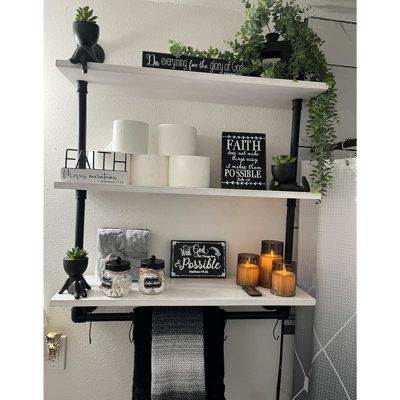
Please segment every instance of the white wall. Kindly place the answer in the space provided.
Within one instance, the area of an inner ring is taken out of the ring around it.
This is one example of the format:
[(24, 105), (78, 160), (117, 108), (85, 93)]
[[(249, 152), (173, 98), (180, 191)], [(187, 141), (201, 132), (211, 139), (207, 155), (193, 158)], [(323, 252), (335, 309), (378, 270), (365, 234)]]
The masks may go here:
[[(45, 400), (65, 400), (73, 398), (88, 400), (127, 400), (131, 398), (133, 362), (133, 348), (128, 339), (129, 323), (94, 323), (92, 330), (93, 344), (88, 344), (88, 324), (73, 324), (70, 319), (70, 309), (49, 308), (49, 299), (63, 284), (65, 277), (62, 267), (63, 252), (74, 244), (75, 203), (74, 192), (54, 191), (53, 182), (58, 179), (66, 147), (76, 147), (77, 127), (77, 96), (73, 87), (55, 68), (55, 59), (67, 59), (72, 55), (75, 45), (71, 29), (75, 9), (83, 4), (79, 1), (65, 0), (45, 0), (45, 161), (44, 302), (49, 321), (49, 329), (59, 330), (68, 336), (66, 369), (62, 371), (45, 371)], [(204, 198), (98, 193), (89, 193), (86, 210), (85, 245), (91, 257), (88, 273), (93, 273), (97, 228), (106, 226), (123, 227), (148, 227), (152, 232), (150, 252), (169, 260), (169, 243), (171, 239), (226, 239), (228, 246), (228, 271), (234, 272), (238, 251), (258, 252), (261, 240), (267, 238), (284, 239), (286, 202), (277, 200)], [(111, 139), (112, 120), (126, 118), (148, 121), (153, 136), (156, 125), (163, 122), (192, 124), (199, 129), (199, 154), (212, 157), (212, 184), (218, 186), (219, 176), (220, 135), (223, 130), (239, 130), (268, 133), (268, 163), (273, 154), (287, 152), (289, 147), (291, 119), (290, 111), (216, 105), (138, 99), (119, 96), (91, 95), (89, 85), (88, 106), (88, 148), (102, 149)], [(224, 45), (222, 40), (231, 38), (243, 19), (241, 11), (135, 0), (96, 0), (88, 4), (95, 9), (101, 29), (100, 43), (105, 48), (107, 64), (140, 65), (142, 50), (168, 51), (168, 38), (175, 38), (201, 48)], [(225, 345), (227, 400), (274, 399), (279, 344), (272, 337), (273, 321), (228, 321), (226, 332), (228, 337)], [(284, 373), (281, 399), (290, 399), (292, 353), (292, 337), (286, 337), (285, 342)]]

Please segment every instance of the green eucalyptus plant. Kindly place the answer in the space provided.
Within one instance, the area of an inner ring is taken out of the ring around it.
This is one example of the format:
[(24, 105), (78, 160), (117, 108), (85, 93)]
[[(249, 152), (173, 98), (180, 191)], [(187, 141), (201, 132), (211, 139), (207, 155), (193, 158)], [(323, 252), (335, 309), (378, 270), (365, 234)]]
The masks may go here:
[(76, 11), (76, 13), (75, 20), (79, 22), (90, 22), (96, 24), (97, 22), (96, 23), (97, 16), (94, 16), (93, 13), (94, 12), (91, 8), (90, 10), (88, 5), (84, 7), (79, 7)]
[[(327, 83), (328, 90), (308, 101), (308, 119), (306, 127), (306, 133), (311, 145), (311, 159), (312, 171), (310, 175), (313, 191), (326, 195), (328, 188), (332, 185), (333, 177), (332, 173), (333, 165), (333, 147), (336, 141), (335, 128), (339, 120), (336, 106), (337, 102), (337, 94), (335, 88), (335, 79), (327, 64), (326, 58), (321, 50), (322, 40), (307, 24), (305, 20), (308, 9), (300, 7), (295, 0), (258, 0), (253, 4), (248, 0), (242, 0), (246, 10), (246, 18), (233, 40), (225, 42), (231, 50), (224, 51), (212, 47), (204, 51), (196, 49), (173, 40), (169, 41), (171, 53), (177, 56), (184, 55), (239, 60), (245, 61), (246, 65), (241, 71), (242, 74), (270, 78), (317, 81)], [(260, 58), (260, 50), (264, 43), (266, 30), (271, 31), (271, 27), (285, 39), (290, 41), (293, 50), (290, 60), (285, 63), (281, 61), (273, 62)]]
[(296, 161), (297, 159), (297, 157), (292, 157), (289, 155), (278, 155), (273, 157), (272, 156), (273, 161), (278, 165), (285, 165), (290, 164)]
[(70, 250), (66, 251), (66, 258), (72, 260), (78, 260), (87, 257), (88, 253), (87, 251), (78, 247), (75, 247)]

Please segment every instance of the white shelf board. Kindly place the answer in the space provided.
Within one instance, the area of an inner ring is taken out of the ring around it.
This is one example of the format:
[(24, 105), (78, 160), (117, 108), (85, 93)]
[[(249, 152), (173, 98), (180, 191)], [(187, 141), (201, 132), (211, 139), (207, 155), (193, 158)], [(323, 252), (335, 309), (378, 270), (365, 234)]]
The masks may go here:
[(114, 65), (97, 63), (88, 63), (88, 71), (85, 75), (81, 70), (80, 65), (71, 63), (67, 60), (56, 60), (56, 67), (75, 85), (77, 80), (86, 80), (89, 84), (89, 92), (130, 95), (138, 97), (215, 103), (285, 109), (291, 109), (293, 99), (308, 99), (328, 90), (327, 84), (319, 82), (301, 81), (240, 76), (157, 69), (143, 67)]
[(289, 198), (294, 199), (304, 199), (317, 200), (321, 199), (320, 193), (280, 191), (264, 190), (221, 189), (219, 188), (191, 188), (169, 187), (151, 187), (128, 185), (104, 184), (97, 184), (62, 182), (54, 182), (54, 189), (86, 190), (91, 191), (126, 192), (131, 193), (163, 194), (184, 195), (216, 196), (231, 197), (269, 198), (285, 199)]
[(54, 295), (50, 301), (50, 306), (67, 307), (83, 307), (87, 306), (106, 307), (113, 307), (117, 306), (126, 307), (153, 306), (315, 306), (316, 300), (297, 286), (295, 297), (281, 297), (271, 294), (270, 290), (259, 287), (257, 289), (262, 293), (262, 297), (251, 297), (245, 293), (243, 289), (235, 284), (235, 277), (229, 277), (225, 279), (167, 279), (166, 288), (163, 292), (157, 295), (146, 295), (139, 292), (137, 283), (132, 284), (132, 289), (129, 296), (118, 298), (110, 298), (105, 296), (99, 287), (99, 282), (96, 282), (95, 276), (84, 276), (92, 287), (88, 292), (88, 297), (75, 300), (73, 296), (67, 293)]

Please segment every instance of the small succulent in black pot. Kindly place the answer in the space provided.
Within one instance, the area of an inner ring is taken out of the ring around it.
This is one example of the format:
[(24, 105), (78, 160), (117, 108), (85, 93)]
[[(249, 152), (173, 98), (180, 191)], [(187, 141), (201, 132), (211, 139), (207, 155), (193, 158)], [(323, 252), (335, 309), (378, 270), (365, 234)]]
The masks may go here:
[(296, 157), (292, 157), (289, 155), (279, 155), (272, 158), (276, 165), (272, 165), (271, 168), (272, 175), (275, 180), (280, 183), (285, 183), (292, 182), (296, 180), (295, 171), (296, 173), (296, 166), (295, 162), (297, 159)]
[(87, 73), (87, 62), (98, 62), (100, 63), (104, 61), (104, 51), (97, 43), (99, 36), (100, 29), (96, 22), (97, 16), (93, 15), (94, 11), (87, 6), (83, 7), (79, 7), (76, 11), (75, 21), (73, 23), (73, 31), (78, 47), (70, 59), (71, 64), (81, 63), (83, 72)]
[(63, 264), (65, 272), (71, 277), (80, 276), (86, 271), (88, 264), (88, 259), (87, 255), (88, 255), (87, 251), (78, 247), (70, 249), (66, 252), (66, 256), (64, 257)]
[(296, 172), (297, 162), (296, 164), (297, 157), (292, 157), (289, 155), (279, 155), (272, 158), (275, 164), (271, 165), (271, 171), (273, 178), (270, 183), (268, 189), (270, 190), (293, 191), (310, 192), (310, 187), (307, 180), (304, 176), (301, 179), (301, 185), (298, 185), (296, 181)]
[(97, 43), (99, 36), (99, 27), (96, 22), (97, 16), (93, 16), (93, 10), (90, 10), (88, 6), (84, 7), (79, 7), (76, 11), (76, 15), (75, 20), (73, 24), (73, 30), (77, 43), (81, 46), (88, 46), (92, 47)]
[(79, 248), (78, 246), (67, 251), (65, 256), (63, 260), (63, 266), (65, 271), (69, 277), (62, 288), (59, 292), (61, 295), (66, 289), (68, 293), (74, 295), (75, 299), (79, 299), (81, 297), (87, 297), (86, 289), (91, 289), (84, 278), (83, 275), (87, 268), (88, 264), (88, 255), (87, 251)]

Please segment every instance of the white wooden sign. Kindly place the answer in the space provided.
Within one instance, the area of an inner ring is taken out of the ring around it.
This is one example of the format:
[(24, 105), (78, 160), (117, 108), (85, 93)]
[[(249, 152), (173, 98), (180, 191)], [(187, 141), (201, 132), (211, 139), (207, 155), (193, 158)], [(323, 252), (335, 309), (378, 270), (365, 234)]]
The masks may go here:
[(87, 169), (65, 168), (61, 168), (61, 180), (67, 182), (89, 183), (96, 184), (112, 184), (127, 185), (129, 180), (128, 177), (128, 172), (120, 171), (101, 170)]

